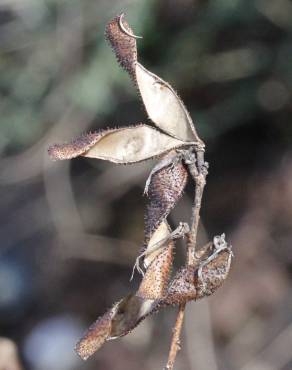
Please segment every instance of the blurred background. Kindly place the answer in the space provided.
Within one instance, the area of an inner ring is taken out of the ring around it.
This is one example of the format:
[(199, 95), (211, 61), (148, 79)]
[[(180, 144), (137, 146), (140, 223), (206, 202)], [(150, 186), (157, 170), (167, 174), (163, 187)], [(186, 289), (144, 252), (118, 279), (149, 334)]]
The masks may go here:
[[(89, 324), (120, 298), (137, 287), (140, 277), (136, 274), (133, 282), (129, 282), (133, 264), (143, 241), (144, 183), (155, 161), (125, 167), (83, 158), (61, 162), (50, 162), (46, 150), (51, 143), (68, 141), (84, 132), (148, 121), (143, 106), (128, 76), (118, 65), (104, 37), (105, 23), (122, 11), (136, 34), (144, 36), (138, 43), (140, 63), (173, 85), (190, 111), (200, 135), (206, 143), (210, 171), (204, 196), (199, 241), (203, 243), (224, 232), (234, 248), (235, 259), (228, 280), (213, 297), (188, 305), (181, 349), (176, 362), (176, 370), (287, 370), (292, 368), (292, 297), (291, 292), (292, 260), (292, 3), (288, 0), (118, 0), (0, 0), (0, 113), (1, 117), (0, 204), (0, 338), (0, 365), (0, 370), (57, 370), (162, 369), (166, 362), (176, 309), (167, 309), (147, 319), (126, 338), (108, 343), (87, 362), (82, 362), (72, 349)], [(189, 220), (193, 184), (189, 184), (186, 193), (170, 217), (171, 224)], [(177, 242), (176, 265), (183, 263), (184, 252), (183, 243)]]

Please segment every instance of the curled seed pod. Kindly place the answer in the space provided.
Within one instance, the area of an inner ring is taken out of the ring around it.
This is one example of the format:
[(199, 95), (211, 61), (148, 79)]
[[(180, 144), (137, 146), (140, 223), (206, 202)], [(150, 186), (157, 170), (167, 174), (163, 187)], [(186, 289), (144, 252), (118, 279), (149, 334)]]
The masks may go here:
[(232, 254), (231, 247), (226, 246), (223, 250), (217, 250), (210, 242), (206, 247), (201, 249), (202, 252), (205, 248), (205, 251), (209, 250), (209, 255), (205, 258), (197, 262), (196, 265), (183, 268), (179, 271), (169, 285), (168, 292), (165, 298), (161, 300), (160, 306), (171, 305), (178, 305), (191, 300), (196, 300), (211, 295), (221, 286), (228, 276), (230, 269)]
[(132, 330), (148, 315), (155, 311), (157, 305), (157, 301), (142, 298), (132, 294), (131, 294), (126, 297), (117, 303), (94, 323), (76, 345), (76, 351), (81, 358), (85, 360), (93, 354), (107, 341), (126, 335)]
[(226, 279), (229, 273), (231, 264), (232, 257), (232, 253), (230, 249), (226, 248), (217, 254), (215, 258), (211, 260), (207, 263), (202, 265), (197, 271), (195, 282), (198, 290), (198, 294), (197, 299), (213, 294), (223, 283)]
[(197, 289), (195, 283), (194, 277), (195, 275), (196, 267), (191, 266), (179, 270), (172, 281), (169, 286), (166, 298), (163, 301), (163, 305), (179, 305), (188, 301), (197, 299)]
[[(222, 249), (218, 250), (211, 243), (202, 249), (209, 252), (205, 259), (205, 252), (204, 255), (204, 259), (200, 260), (196, 265), (183, 268), (176, 275), (170, 284), (164, 297), (162, 296), (156, 299), (156, 292), (151, 291), (150, 286), (151, 281), (155, 284), (154, 280), (148, 280), (147, 273), (149, 270), (154, 278), (155, 268), (150, 267), (157, 261), (157, 266), (169, 265), (169, 261), (170, 255), (165, 252), (167, 248), (172, 251), (172, 247), (165, 247), (158, 256), (155, 257), (150, 264), (137, 293), (129, 295), (118, 302), (92, 325), (78, 343), (76, 347), (76, 352), (85, 360), (95, 352), (107, 341), (126, 335), (131, 331), (143, 320), (149, 315), (168, 305), (178, 305), (191, 300), (199, 299), (214, 293), (222, 284), (228, 275), (230, 268), (232, 254), (231, 247), (226, 247)], [(160, 287), (166, 282), (162, 280), (162, 284), (156, 286)], [(164, 294), (165, 288), (159, 290)], [(155, 298), (149, 299), (149, 295)]]
[(146, 207), (145, 220), (145, 244), (147, 245), (149, 240), (160, 224), (164, 221), (176, 204), (182, 195), (187, 181), (188, 173), (181, 160), (178, 160), (169, 165), (160, 169), (152, 175), (148, 190), (149, 202)]
[(159, 254), (156, 256), (148, 267), (141, 283), (138, 290), (137, 295), (138, 296), (149, 299), (161, 299), (166, 293), (172, 266), (173, 260), (173, 250), (174, 244), (173, 240), (169, 240), (166, 245), (159, 250)]
[(111, 328), (112, 322), (112, 317), (116, 314), (117, 310), (117, 305), (115, 305), (102, 316), (96, 320), (95, 324), (92, 324), (85, 334), (76, 345), (75, 349), (79, 356), (84, 360), (88, 359), (95, 352), (103, 345), (110, 335)]
[(132, 78), (135, 78), (135, 64), (137, 60), (137, 54), (136, 37), (127, 22), (123, 18), (123, 14), (118, 16), (117, 16), (108, 23), (105, 30), (105, 35), (113, 49), (118, 61), (123, 68), (129, 73)]

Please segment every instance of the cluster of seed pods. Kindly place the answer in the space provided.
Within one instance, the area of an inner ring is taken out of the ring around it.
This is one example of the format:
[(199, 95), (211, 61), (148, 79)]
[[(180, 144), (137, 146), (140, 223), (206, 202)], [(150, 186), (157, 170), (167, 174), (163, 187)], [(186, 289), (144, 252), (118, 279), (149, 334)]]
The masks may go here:
[(207, 245), (197, 250), (196, 259), (193, 264), (183, 267), (171, 278), (175, 238), (189, 232), (187, 224), (181, 224), (177, 230), (173, 232), (167, 222), (167, 217), (182, 195), (189, 176), (188, 159), (197, 149), (204, 150), (204, 144), (198, 136), (190, 116), (181, 100), (170, 85), (154, 74), (150, 72), (137, 61), (136, 37), (121, 14), (107, 24), (105, 34), (113, 49), (119, 63), (129, 74), (137, 88), (149, 117), (158, 129), (145, 124), (138, 124), (122, 128), (108, 129), (82, 136), (70, 143), (53, 145), (49, 149), (49, 154), (53, 160), (70, 159), (79, 156), (102, 159), (116, 163), (127, 164), (135, 163), (159, 156), (160, 162), (154, 168), (147, 181), (145, 190), (148, 200), (145, 215), (144, 244), (140, 256), (143, 261), (143, 277), (137, 292), (130, 294), (116, 303), (90, 327), (78, 343), (75, 350), (85, 360), (99, 349), (105, 342), (125, 335), (135, 328), (145, 317), (169, 305), (180, 305), (192, 300), (196, 300), (214, 293), (223, 283), (229, 272), (232, 254), (231, 249), (224, 240), (224, 235), (217, 237)]

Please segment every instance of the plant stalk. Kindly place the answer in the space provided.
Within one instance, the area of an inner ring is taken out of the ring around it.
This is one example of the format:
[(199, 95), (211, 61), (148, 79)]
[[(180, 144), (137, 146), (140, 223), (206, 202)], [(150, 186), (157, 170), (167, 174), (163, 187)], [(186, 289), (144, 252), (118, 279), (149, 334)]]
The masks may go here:
[[(189, 171), (195, 183), (195, 192), (194, 203), (192, 209), (192, 219), (190, 231), (187, 236), (187, 265), (190, 266), (195, 264), (197, 260), (196, 255), (196, 246), (199, 222), (200, 218), (200, 212), (203, 193), (206, 182), (208, 164), (204, 160), (204, 152), (200, 151), (196, 152), (196, 162), (192, 163), (188, 165)], [(174, 365), (177, 354), (180, 349), (180, 337), (184, 318), (186, 303), (180, 305), (175, 325), (173, 330), (173, 334), (169, 352), (167, 364), (164, 370), (172, 370)]]

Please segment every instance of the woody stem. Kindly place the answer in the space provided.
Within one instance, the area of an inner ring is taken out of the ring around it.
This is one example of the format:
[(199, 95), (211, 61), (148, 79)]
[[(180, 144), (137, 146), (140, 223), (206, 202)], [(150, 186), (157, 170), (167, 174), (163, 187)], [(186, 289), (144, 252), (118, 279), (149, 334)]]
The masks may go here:
[[(196, 256), (196, 245), (200, 214), (201, 203), (204, 189), (206, 182), (206, 177), (208, 173), (207, 169), (208, 165), (204, 160), (204, 152), (202, 151), (196, 153), (196, 163), (192, 163), (188, 165), (189, 170), (192, 177), (195, 183), (195, 192), (194, 203), (192, 209), (192, 219), (190, 232), (188, 233), (187, 246), (187, 266), (194, 265), (197, 259)], [(172, 370), (174, 365), (177, 354), (180, 349), (180, 338), (184, 316), (186, 303), (184, 303), (179, 306), (179, 309), (175, 325), (173, 330), (173, 334), (170, 348), (169, 352), (167, 366), (166, 364), (165, 370)]]

